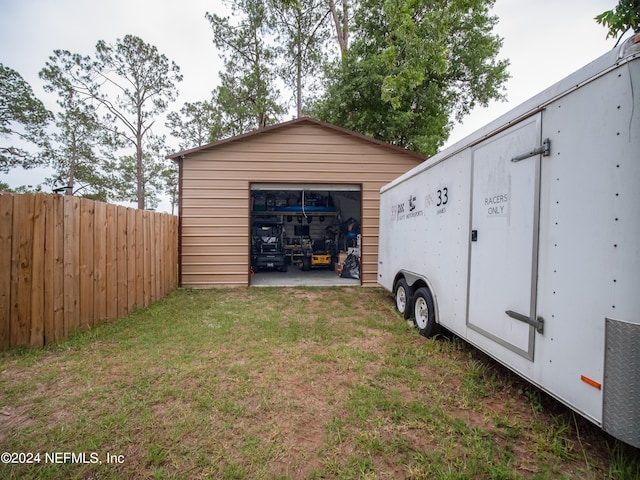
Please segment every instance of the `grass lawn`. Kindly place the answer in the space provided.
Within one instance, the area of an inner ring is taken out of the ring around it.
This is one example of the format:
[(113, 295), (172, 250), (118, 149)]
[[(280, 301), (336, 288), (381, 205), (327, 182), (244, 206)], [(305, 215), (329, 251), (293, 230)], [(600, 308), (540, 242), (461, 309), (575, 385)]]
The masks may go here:
[(406, 479), (619, 479), (640, 477), (640, 452), (614, 440), (457, 338), (423, 339), (394, 312), (391, 298), (383, 290), (359, 288), (238, 288), (174, 292), (165, 299), (118, 322), (104, 325), (42, 350), (0, 353), (0, 452), (33, 453), (12, 458), (39, 462), (30, 464), (0, 464), (0, 478), (39, 479), (77, 478), (81, 479), (128, 478), (161, 479), (319, 479), (323, 478)]

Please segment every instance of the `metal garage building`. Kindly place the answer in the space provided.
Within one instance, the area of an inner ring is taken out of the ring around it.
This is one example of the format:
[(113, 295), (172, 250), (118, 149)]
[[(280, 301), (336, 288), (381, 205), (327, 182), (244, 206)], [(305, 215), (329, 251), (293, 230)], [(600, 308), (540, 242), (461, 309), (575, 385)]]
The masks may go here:
[[(289, 271), (305, 270), (300, 252), (305, 245), (320, 242), (338, 250), (342, 261), (347, 251), (360, 253), (361, 262), (360, 283), (365, 286), (376, 286), (380, 187), (412, 168), (426, 158), (418, 154), (308, 117), (304, 117), (170, 155), (179, 165), (179, 250), (180, 284), (185, 287), (200, 288), (250, 285), (253, 277), (252, 264), (256, 249), (256, 226), (270, 221), (280, 229), (279, 240)], [(265, 272), (265, 275), (288, 275), (282, 272)]]

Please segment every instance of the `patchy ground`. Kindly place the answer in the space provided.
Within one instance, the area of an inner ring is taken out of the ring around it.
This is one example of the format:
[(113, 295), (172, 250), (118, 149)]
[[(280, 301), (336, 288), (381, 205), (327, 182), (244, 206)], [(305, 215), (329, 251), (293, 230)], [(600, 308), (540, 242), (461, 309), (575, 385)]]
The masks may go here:
[[(471, 478), (599, 479), (624, 477), (610, 471), (638, 472), (637, 451), (620, 444), (463, 342), (454, 338), (423, 339), (393, 312), (391, 299), (381, 290), (356, 288), (265, 288), (175, 292), (170, 297), (119, 322), (77, 335), (68, 341), (40, 352), (13, 352), (0, 358), (0, 443), (2, 451), (42, 454), (40, 463), (0, 465), (0, 478), (381, 478)], [(46, 452), (84, 452), (88, 461), (43, 462)]]

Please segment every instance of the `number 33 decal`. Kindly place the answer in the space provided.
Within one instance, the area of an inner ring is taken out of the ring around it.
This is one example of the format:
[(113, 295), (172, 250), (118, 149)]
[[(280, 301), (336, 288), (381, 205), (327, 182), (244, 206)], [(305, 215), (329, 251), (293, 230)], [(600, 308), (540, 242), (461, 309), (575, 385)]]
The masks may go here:
[(448, 188), (446, 187), (442, 189), (437, 191), (438, 199), (436, 206), (440, 206), (445, 205), (448, 203)]

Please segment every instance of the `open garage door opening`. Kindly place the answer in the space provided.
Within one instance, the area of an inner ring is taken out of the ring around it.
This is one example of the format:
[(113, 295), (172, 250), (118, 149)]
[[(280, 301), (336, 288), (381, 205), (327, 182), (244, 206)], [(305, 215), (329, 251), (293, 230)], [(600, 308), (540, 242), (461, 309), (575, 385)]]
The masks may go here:
[(251, 185), (250, 218), (250, 285), (255, 286), (291, 286), (346, 285), (357, 286), (361, 284), (361, 252), (362, 190), (360, 185), (324, 184), (276, 184), (256, 183)]

